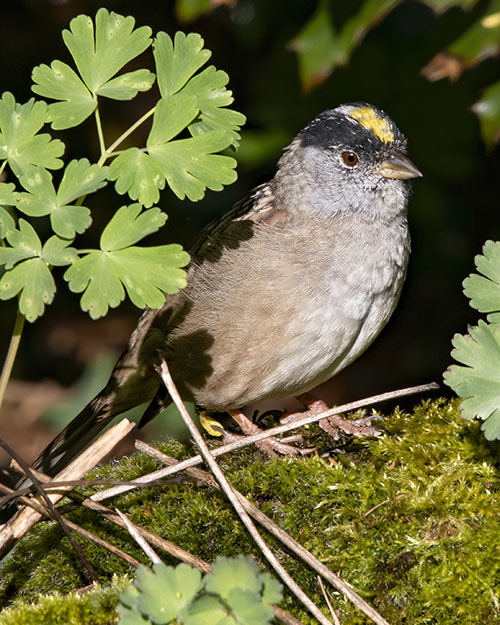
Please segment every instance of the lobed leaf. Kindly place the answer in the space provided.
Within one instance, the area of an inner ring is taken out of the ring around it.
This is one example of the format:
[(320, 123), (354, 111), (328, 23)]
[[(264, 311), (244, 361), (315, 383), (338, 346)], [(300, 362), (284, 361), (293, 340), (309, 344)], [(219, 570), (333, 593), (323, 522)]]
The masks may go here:
[(16, 175), (20, 176), (28, 171), (31, 166), (36, 165), (50, 169), (59, 169), (63, 164), (59, 157), (64, 153), (64, 144), (59, 140), (54, 140), (47, 134), (37, 134), (47, 120), (48, 112), (46, 103), (32, 99), (23, 105), (16, 103), (13, 95), (5, 91), (0, 101), (0, 160), (6, 159)]
[(182, 200), (187, 196), (191, 201), (196, 201), (202, 198), (206, 188), (213, 190), (221, 190), (225, 184), (230, 184), (236, 180), (235, 166), (237, 161), (230, 157), (213, 153), (228, 147), (228, 138), (226, 132), (221, 130), (214, 130), (201, 135), (186, 139), (177, 140), (162, 144), (148, 146), (150, 153), (158, 163), (167, 182), (174, 193)]
[(120, 194), (128, 193), (129, 197), (133, 200), (138, 200), (141, 204), (147, 208), (158, 202), (160, 196), (159, 191), (163, 189), (165, 185), (165, 180), (160, 167), (156, 161), (148, 154), (139, 150), (138, 148), (134, 147), (126, 150), (117, 156), (111, 164), (109, 176), (110, 181), (116, 180), (115, 189)]
[(13, 218), (9, 212), (2, 206), (0, 206), (0, 239), (4, 239), (8, 232), (15, 228), (15, 223)]
[(465, 366), (451, 365), (444, 375), (444, 381), (462, 398), (461, 409), (464, 418), (471, 419), (478, 417), (484, 421), (482, 428), (485, 433), (486, 438), (490, 440), (500, 438), (500, 379), (498, 375), (500, 368), (500, 324), (490, 325), (480, 320), (478, 326), (470, 328), (468, 335), (454, 335), (452, 342), (454, 348), (451, 353), (452, 357)]
[(132, 16), (125, 17), (113, 12), (109, 13), (107, 9), (102, 8), (97, 11), (95, 22), (95, 29), (91, 18), (84, 15), (79, 15), (70, 22), (70, 30), (63, 31), (63, 39), (72, 56), (79, 71), (90, 92), (95, 93), (127, 63), (147, 49), (151, 44), (151, 28), (144, 26), (134, 30), (135, 20)]
[(271, 622), (274, 617), (274, 611), (271, 606), (263, 604), (260, 594), (255, 592), (236, 587), (229, 592), (228, 603), (232, 611), (236, 618), (237, 623), (243, 625), (264, 625)]
[(17, 206), (19, 210), (30, 216), (39, 216), (50, 215), (51, 225), (55, 233), (64, 238), (74, 238), (75, 234), (84, 232), (91, 223), (90, 211), (86, 206), (70, 204), (75, 199), (93, 192), (106, 185), (106, 180), (109, 168), (96, 165), (91, 165), (87, 159), (72, 160), (67, 166), (57, 192), (54, 187), (51, 174), (43, 168), (31, 168), (28, 173), (21, 178), (21, 184), (27, 190), (17, 194)]
[(488, 313), (487, 318), (490, 323), (500, 323), (500, 242), (486, 241), (483, 247), (483, 254), (475, 256), (475, 263), (478, 270), (481, 275), (475, 274), (471, 274), (463, 281), (464, 291), (465, 295), (470, 298), (470, 305), (474, 308), (483, 313)]
[(145, 248), (132, 246), (139, 240), (157, 230), (164, 224), (166, 217), (159, 209), (153, 208), (142, 212), (139, 204), (120, 207), (101, 235), (101, 249), (92, 251), (82, 258), (75, 261), (63, 275), (73, 292), (84, 292), (81, 301), (82, 308), (95, 318), (105, 315), (110, 307), (117, 307), (125, 297), (125, 290), (134, 304), (141, 308), (148, 306), (159, 309), (165, 301), (164, 293), (175, 293), (186, 285), (185, 271), (181, 269), (189, 262), (189, 255), (176, 244)]
[(499, 140), (500, 136), (500, 80), (484, 90), (482, 97), (472, 106), (473, 111), (477, 114), (480, 122), (481, 132), (482, 137), (486, 144), (491, 146)]
[(203, 595), (194, 600), (188, 607), (181, 611), (180, 615), (183, 625), (239, 625), (234, 617), (228, 614), (227, 609), (221, 601), (215, 596)]
[(70, 66), (60, 61), (56, 60), (49, 66), (43, 64), (33, 69), (32, 76), (33, 84), (31, 90), (39, 95), (60, 101), (49, 105), (47, 121), (51, 122), (52, 128), (58, 130), (77, 126), (93, 113), (97, 106), (97, 100)]
[(20, 294), (19, 303), (19, 310), (29, 321), (33, 321), (43, 314), (45, 305), (52, 302), (55, 291), (55, 282), (45, 261), (41, 258), (31, 258), (21, 262), (4, 274), (0, 281), (0, 300), (6, 300)]
[(149, 90), (152, 86), (155, 80), (155, 75), (148, 70), (142, 69), (120, 75), (112, 79), (99, 88), (96, 93), (99, 95), (118, 100), (129, 100), (135, 97), (139, 91), (142, 92)]
[(217, 557), (212, 567), (212, 571), (205, 577), (205, 587), (207, 591), (221, 596), (223, 599), (228, 600), (230, 593), (235, 587), (257, 593), (261, 590), (262, 584), (257, 567), (251, 558), (240, 555), (235, 558)]
[(175, 35), (174, 41), (164, 32), (159, 32), (153, 44), (153, 52), (156, 65), (158, 85), (162, 97), (166, 97), (175, 93), (183, 87), (195, 72), (203, 66), (211, 56), (211, 52), (203, 47), (204, 42), (201, 36), (196, 33), (185, 34), (179, 31)]
[(232, 91), (225, 89), (229, 81), (229, 76), (221, 70), (216, 70), (215, 66), (210, 66), (194, 77), (186, 84), (181, 93), (185, 95), (191, 95), (195, 97), (200, 113), (200, 120), (189, 126), (191, 134), (196, 135), (216, 129), (223, 129), (229, 134), (232, 145), (237, 146), (240, 138), (238, 131), (246, 120), (244, 115), (236, 111), (224, 108), (233, 102)]

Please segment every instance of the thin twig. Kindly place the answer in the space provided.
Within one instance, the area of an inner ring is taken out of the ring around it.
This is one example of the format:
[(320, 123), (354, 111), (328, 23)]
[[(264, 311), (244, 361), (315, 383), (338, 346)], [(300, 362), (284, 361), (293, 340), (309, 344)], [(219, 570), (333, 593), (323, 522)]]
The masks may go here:
[(162, 562), (156, 553), (136, 528), (136, 526), (130, 521), (126, 515), (119, 510), (115, 508), (115, 512), (120, 516), (124, 523), (126, 528), (132, 537), (138, 544), (151, 561), (155, 564)]
[(166, 361), (162, 360), (159, 370), (161, 378), (199, 449), (204, 460), (219, 483), (221, 488), (230, 501), (241, 520), (271, 566), (291, 591), (304, 605), (322, 625), (331, 625), (331, 623), (292, 578), (278, 560), (260, 534), (239, 499), (212, 455), (202, 436), (184, 405), (172, 379)]
[[(62, 480), (80, 478), (93, 468), (107, 455), (108, 455), (119, 441), (134, 428), (136, 424), (124, 419), (104, 433), (90, 446), (84, 451), (55, 477)], [(21, 507), (9, 521), (0, 527), (0, 557), (4, 556), (29, 530), (41, 517), (38, 513), (31, 509)], [(64, 496), (64, 488), (62, 493), (52, 494), (48, 497), (55, 503)]]
[(15, 459), (17, 463), (21, 466), (27, 477), (29, 477), (33, 485), (44, 501), (51, 515), (59, 524), (63, 532), (66, 536), (78, 557), (90, 581), (99, 583), (99, 579), (94, 569), (88, 560), (72, 534), (67, 524), (55, 507), (53, 502), (45, 491), (42, 485), (36, 477), (28, 465), (17, 452), (10, 447), (3, 439), (0, 439), (0, 446), (4, 448), (11, 457)]
[[(247, 446), (270, 437), (284, 433), (318, 421), (331, 416), (353, 411), (390, 400), (438, 389), (439, 385), (435, 383), (429, 383), (388, 392), (376, 395), (339, 406), (328, 410), (316, 415), (309, 415), (296, 421), (269, 429), (254, 435), (245, 437), (236, 441), (211, 450), (212, 457), (216, 457)], [(136, 479), (137, 486), (148, 484), (149, 485), (156, 480), (162, 479), (178, 472), (201, 464), (205, 462), (199, 454), (180, 462), (174, 467), (167, 467)], [(110, 489), (103, 490), (91, 496), (94, 501), (102, 501), (133, 489), (135, 486), (118, 486)]]
[[(104, 548), (124, 560), (133, 567), (137, 568), (140, 564), (136, 559), (115, 546), (66, 518), (65, 521), (69, 528), (95, 543), (97, 545)], [(37, 511), (40, 515), (50, 517), (50, 511), (38, 501), (30, 497), (20, 496), (19, 502)], [(4, 493), (15, 493), (16, 491), (0, 483), (0, 491)], [(37, 472), (37, 477), (42, 483), (51, 478)]]
[(326, 602), (328, 606), (333, 620), (335, 624), (336, 625), (341, 625), (340, 621), (330, 601), (330, 599), (327, 593), (322, 580), (320, 576), (318, 574), (317, 579)]
[[(285, 545), (287, 549), (300, 558), (327, 581), (345, 596), (362, 612), (378, 625), (390, 625), (386, 620), (345, 582), (323, 564), (310, 552), (294, 539), (284, 530), (277, 525), (256, 506), (235, 489), (233, 489), (237, 494), (242, 504), (250, 515), (268, 531)], [(177, 459), (171, 457), (150, 446), (142, 441), (137, 440), (135, 444), (137, 449), (169, 465), (177, 463)], [(217, 486), (212, 475), (205, 471), (194, 468), (186, 469), (187, 474), (204, 484)]]

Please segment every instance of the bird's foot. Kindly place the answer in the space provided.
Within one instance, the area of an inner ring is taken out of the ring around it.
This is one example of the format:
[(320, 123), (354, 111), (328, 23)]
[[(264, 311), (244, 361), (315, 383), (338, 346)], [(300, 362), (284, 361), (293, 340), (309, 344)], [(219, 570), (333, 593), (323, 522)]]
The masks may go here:
[[(319, 420), (318, 424), (322, 429), (336, 440), (341, 440), (345, 439), (345, 435), (360, 436), (380, 436), (384, 431), (380, 428), (372, 426), (373, 421), (381, 420), (384, 418), (378, 415), (373, 415), (353, 420), (348, 420), (344, 419), (338, 414)], [(312, 415), (319, 414), (330, 409), (328, 405), (322, 400), (315, 397), (309, 393), (305, 393), (298, 396), (297, 399), (306, 406), (306, 411), (290, 413), (285, 413), (280, 420), (281, 423), (289, 423), (302, 418), (308, 414)]]
[[(268, 455), (275, 458), (278, 454), (283, 455), (307, 455), (315, 452), (315, 449), (303, 449), (299, 447), (295, 447), (289, 443), (302, 442), (302, 437), (299, 435), (294, 435), (279, 439), (275, 437), (270, 437), (256, 443), (257, 446)], [(238, 435), (224, 431), (224, 437), (226, 442), (230, 442), (262, 432), (263, 430), (254, 423), (240, 410), (232, 410), (229, 414), (242, 430), (244, 436)]]

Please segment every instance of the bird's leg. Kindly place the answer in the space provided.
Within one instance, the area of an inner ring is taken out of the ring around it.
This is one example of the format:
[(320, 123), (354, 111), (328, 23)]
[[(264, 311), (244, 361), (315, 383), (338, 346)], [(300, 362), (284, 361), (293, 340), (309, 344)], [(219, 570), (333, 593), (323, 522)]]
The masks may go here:
[[(257, 446), (268, 455), (274, 457), (279, 454), (284, 455), (305, 455), (316, 450), (313, 449), (301, 449), (288, 444), (284, 441), (298, 440), (296, 436), (281, 440), (274, 437), (270, 437), (256, 443)], [(240, 410), (232, 410), (228, 413), (239, 426), (245, 436), (250, 436), (263, 431), (254, 423)], [(235, 440), (241, 436), (224, 431), (224, 436), (227, 441)]]
[[(322, 419), (318, 422), (319, 426), (336, 440), (342, 439), (342, 433), (357, 436), (377, 436), (381, 434), (380, 428), (374, 427), (370, 424), (375, 420), (382, 418), (374, 415), (354, 420), (348, 420), (344, 419), (339, 415), (333, 415), (329, 417)], [(280, 419), (280, 423), (288, 423), (301, 418), (308, 414), (314, 415), (329, 410), (329, 406), (322, 400), (315, 397), (309, 393), (304, 393), (295, 398), (305, 405), (306, 411), (290, 413), (285, 413)]]

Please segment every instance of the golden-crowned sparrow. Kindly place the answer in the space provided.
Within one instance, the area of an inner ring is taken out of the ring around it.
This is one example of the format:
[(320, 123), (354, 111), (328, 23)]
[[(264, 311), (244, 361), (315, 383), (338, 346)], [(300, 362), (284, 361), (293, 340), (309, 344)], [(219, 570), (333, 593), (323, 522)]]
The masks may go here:
[(144, 311), (125, 351), (114, 368), (108, 384), (35, 461), (35, 466), (52, 475), (66, 465), (115, 415), (149, 400), (143, 423), (156, 415), (170, 401), (154, 368), (163, 355), (182, 397), (208, 410), (229, 411), (266, 398), (296, 397), (332, 377), (355, 359), (370, 345), (392, 315), (403, 284), (410, 248), (407, 220), (408, 180), (422, 175), (406, 156), (406, 140), (386, 113), (366, 103), (353, 103), (322, 112), (300, 132), (283, 153), (273, 180), (254, 189), (249, 196), (204, 230), (192, 246), (187, 287), (175, 295), (168, 295), (162, 309)]

